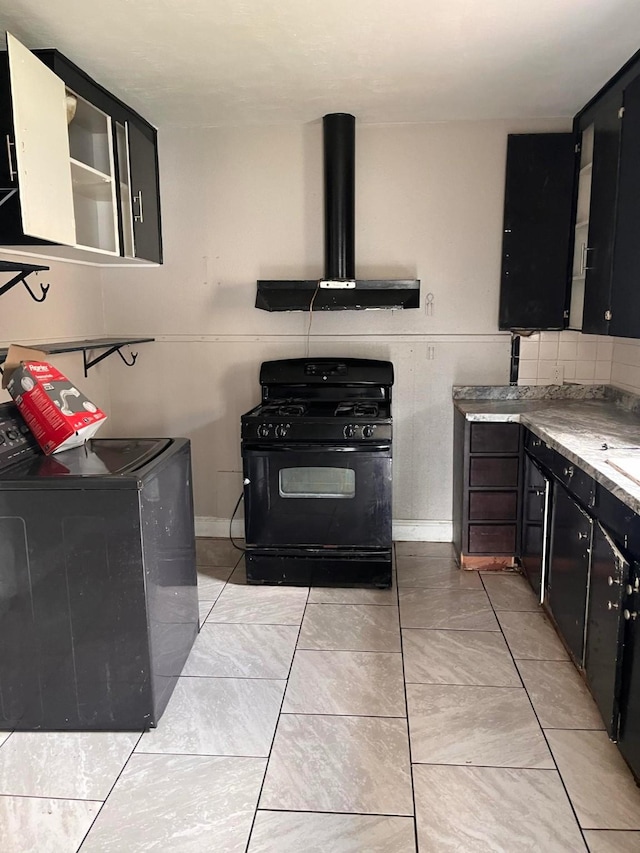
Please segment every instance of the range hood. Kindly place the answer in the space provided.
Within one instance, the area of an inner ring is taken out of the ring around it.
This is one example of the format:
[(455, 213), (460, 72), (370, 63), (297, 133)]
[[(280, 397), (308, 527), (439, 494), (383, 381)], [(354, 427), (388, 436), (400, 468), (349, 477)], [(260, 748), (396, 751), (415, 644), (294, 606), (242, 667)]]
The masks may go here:
[(256, 308), (272, 311), (343, 310), (419, 308), (420, 280), (361, 280), (355, 278), (355, 117), (349, 114), (335, 113), (323, 117), (324, 175), (325, 273), (321, 280), (258, 280), (257, 286)]

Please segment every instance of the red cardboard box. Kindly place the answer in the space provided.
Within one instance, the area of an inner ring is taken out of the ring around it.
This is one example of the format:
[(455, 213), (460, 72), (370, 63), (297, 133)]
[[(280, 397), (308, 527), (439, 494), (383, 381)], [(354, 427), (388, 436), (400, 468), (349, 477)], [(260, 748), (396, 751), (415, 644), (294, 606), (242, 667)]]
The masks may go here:
[(11, 344), (3, 367), (4, 371), (2, 386), (8, 390), (19, 409), (21, 414), (43, 450), (48, 455), (80, 445), (93, 436), (107, 417), (105, 413), (89, 400), (56, 368), (46, 361), (46, 353)]

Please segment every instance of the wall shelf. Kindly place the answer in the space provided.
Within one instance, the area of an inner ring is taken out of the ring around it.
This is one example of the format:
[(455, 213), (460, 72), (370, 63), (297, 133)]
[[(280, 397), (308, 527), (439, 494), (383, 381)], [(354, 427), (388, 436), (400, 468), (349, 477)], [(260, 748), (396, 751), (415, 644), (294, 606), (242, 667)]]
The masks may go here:
[[(155, 341), (154, 337), (106, 337), (77, 341), (29, 344), (29, 348), (40, 350), (48, 354), (57, 354), (75, 352), (83, 352), (84, 375), (87, 376), (89, 369), (116, 352), (127, 366), (134, 366), (139, 353), (131, 353), (131, 360), (127, 360), (121, 351), (122, 346), (144, 343)], [(9, 348), (0, 348), (0, 359), (5, 360)], [(88, 354), (96, 350), (105, 350), (99, 355), (92, 358)]]
[(50, 285), (40, 283), (40, 296), (34, 293), (27, 282), (27, 278), (32, 274), (51, 269), (47, 266), (20, 263), (7, 261), (0, 261), (0, 273), (16, 273), (16, 275), (3, 285), (0, 286), (0, 296), (12, 289), (17, 284), (22, 283), (34, 301), (39, 302), (43, 302), (46, 298)]

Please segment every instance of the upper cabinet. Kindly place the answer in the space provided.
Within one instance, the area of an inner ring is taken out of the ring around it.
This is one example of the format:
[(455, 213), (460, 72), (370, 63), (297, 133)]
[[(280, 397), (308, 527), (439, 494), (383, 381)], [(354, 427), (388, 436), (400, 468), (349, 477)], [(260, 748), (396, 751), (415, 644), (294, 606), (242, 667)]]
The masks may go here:
[(0, 68), (0, 130), (6, 146), (6, 157), (0, 156), (0, 251), (102, 264), (162, 262), (156, 130), (152, 126), (55, 50), (29, 51), (11, 35), (7, 35), (8, 49)]
[(572, 133), (549, 133), (545, 134), (517, 134), (508, 136), (506, 175), (499, 324), (500, 329), (561, 329), (565, 326), (567, 265), (570, 240), (573, 186), (574, 141)]
[(634, 57), (576, 117), (574, 124), (577, 142), (578, 175), (571, 286), (571, 304), (569, 327), (588, 333), (640, 338), (640, 291), (637, 286), (640, 269), (640, 82), (640, 60)]

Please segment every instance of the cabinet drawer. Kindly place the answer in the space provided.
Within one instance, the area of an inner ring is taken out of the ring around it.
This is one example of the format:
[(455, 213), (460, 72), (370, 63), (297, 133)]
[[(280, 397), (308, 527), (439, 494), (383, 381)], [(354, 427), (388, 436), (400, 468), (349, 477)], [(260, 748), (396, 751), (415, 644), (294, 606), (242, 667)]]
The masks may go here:
[(486, 553), (495, 554), (506, 553), (511, 554), (515, 553), (516, 535), (516, 525), (495, 525), (469, 524), (469, 553)]
[(478, 491), (469, 493), (469, 520), (502, 520), (515, 521), (517, 517), (517, 492), (487, 492)]
[(595, 501), (596, 487), (595, 481), (585, 472), (564, 458), (560, 457), (562, 463), (557, 473), (558, 478), (567, 488), (585, 506), (589, 507), (593, 506)]
[(525, 437), (525, 450), (529, 451), (530, 455), (541, 463), (545, 467), (551, 469), (557, 462), (559, 455), (555, 450), (550, 447), (540, 438), (528, 430)]
[(470, 461), (469, 480), (470, 486), (518, 487), (518, 475), (519, 461), (518, 457), (472, 457)]
[(520, 426), (515, 423), (471, 423), (471, 434), (470, 449), (471, 453), (494, 452), (517, 453), (519, 448)]

